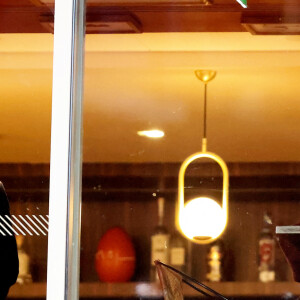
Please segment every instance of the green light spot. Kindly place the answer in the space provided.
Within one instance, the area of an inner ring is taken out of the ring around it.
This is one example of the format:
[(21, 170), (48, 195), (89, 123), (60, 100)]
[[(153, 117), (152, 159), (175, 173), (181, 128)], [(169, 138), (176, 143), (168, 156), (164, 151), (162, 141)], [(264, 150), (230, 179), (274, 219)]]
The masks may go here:
[(247, 0), (237, 0), (237, 1), (242, 7), (247, 8)]

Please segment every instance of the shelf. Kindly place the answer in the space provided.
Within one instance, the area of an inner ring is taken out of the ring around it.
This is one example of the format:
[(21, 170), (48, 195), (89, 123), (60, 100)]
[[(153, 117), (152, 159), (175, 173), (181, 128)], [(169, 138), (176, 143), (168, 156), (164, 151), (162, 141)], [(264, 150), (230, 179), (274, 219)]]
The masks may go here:
[[(276, 282), (267, 284), (258, 282), (225, 282), (221, 283), (207, 283), (208, 286), (225, 296), (232, 296), (230, 297), (239, 296), (239, 297), (246, 296), (280, 296), (288, 292), (293, 294), (300, 295), (300, 284), (291, 282)], [(97, 297), (109, 298), (112, 297), (162, 297), (162, 292), (159, 284), (143, 282), (137, 283), (124, 283), (114, 284), (92, 283), (85, 283), (81, 284), (80, 296), (88, 298)], [(200, 293), (185, 285), (184, 286), (184, 293), (186, 297), (201, 296)]]
[(46, 296), (46, 283), (31, 283), (29, 284), (16, 284), (11, 287), (7, 298), (10, 299), (16, 299), (45, 298)]
[[(134, 298), (145, 297), (162, 297), (162, 293), (159, 284), (146, 282), (114, 283), (107, 284), (98, 282), (93, 282), (89, 283), (80, 283), (80, 296), (84, 298), (121, 298), (130, 297)], [(207, 283), (208, 286), (225, 296), (232, 297), (260, 297), (264, 296), (273, 297), (280, 296), (289, 293), (299, 296), (300, 294), (300, 283), (290, 282), (274, 282), (270, 283), (250, 282), (223, 282), (221, 283)], [(46, 294), (46, 283), (31, 283), (33, 284), (19, 285), (17, 284), (12, 287), (9, 294), (9, 299), (19, 299), (40, 298), (44, 298)], [(201, 296), (200, 294), (189, 287), (184, 285), (184, 293), (186, 297)]]

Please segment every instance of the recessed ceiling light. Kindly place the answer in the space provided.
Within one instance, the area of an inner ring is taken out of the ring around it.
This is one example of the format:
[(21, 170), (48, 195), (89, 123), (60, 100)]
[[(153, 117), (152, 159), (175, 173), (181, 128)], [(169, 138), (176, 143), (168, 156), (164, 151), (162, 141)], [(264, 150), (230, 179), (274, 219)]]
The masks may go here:
[(160, 130), (147, 130), (143, 131), (138, 131), (137, 133), (139, 136), (143, 136), (151, 138), (160, 138), (164, 136), (164, 132)]

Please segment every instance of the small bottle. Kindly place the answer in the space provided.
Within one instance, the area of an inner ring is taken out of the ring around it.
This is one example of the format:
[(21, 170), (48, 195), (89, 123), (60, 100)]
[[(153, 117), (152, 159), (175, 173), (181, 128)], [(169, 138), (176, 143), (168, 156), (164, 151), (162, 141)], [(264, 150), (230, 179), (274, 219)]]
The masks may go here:
[(258, 246), (259, 246), (258, 256), (259, 256), (258, 268), (259, 274), (259, 281), (264, 282), (269, 282), (275, 280), (275, 242), (273, 234), (271, 217), (268, 213), (264, 213), (263, 220), (263, 227), (260, 234)]
[(223, 280), (223, 271), (224, 251), (224, 245), (221, 239), (218, 239), (210, 245), (207, 257), (207, 268), (208, 270), (206, 276), (207, 280), (213, 282), (219, 282)]
[(23, 284), (32, 282), (32, 277), (30, 273), (30, 260), (29, 255), (25, 252), (23, 248), (24, 238), (22, 235), (17, 235), (16, 238), (18, 252), (19, 264), (19, 272), (17, 280), (17, 283)]
[(181, 234), (176, 230), (172, 236), (171, 235), (170, 244), (170, 264), (175, 268), (183, 272), (186, 272), (187, 254), (187, 242)]
[(164, 198), (159, 196), (158, 201), (158, 224), (155, 228), (153, 233), (151, 237), (151, 260), (150, 281), (157, 281), (158, 277), (155, 266), (154, 261), (159, 260), (164, 263), (169, 264), (169, 242), (170, 236), (167, 229), (163, 224), (164, 214)]

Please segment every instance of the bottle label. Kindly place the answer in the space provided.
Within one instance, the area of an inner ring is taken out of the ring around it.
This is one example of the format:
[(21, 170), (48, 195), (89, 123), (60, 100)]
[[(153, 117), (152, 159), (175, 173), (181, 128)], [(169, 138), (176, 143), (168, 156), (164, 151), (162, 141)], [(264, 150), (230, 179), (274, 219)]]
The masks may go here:
[(275, 279), (274, 262), (275, 260), (274, 249), (275, 244), (273, 239), (269, 238), (262, 238), (259, 242), (259, 254), (260, 258), (259, 265), (259, 280), (262, 282), (267, 282), (274, 281)]
[(159, 260), (164, 263), (168, 264), (169, 262), (168, 256), (169, 244), (169, 235), (167, 234), (158, 234), (151, 237), (151, 264), (154, 265), (154, 261), (157, 260)]
[(262, 265), (266, 265), (273, 266), (274, 262), (274, 240), (272, 239), (261, 239), (259, 242), (259, 246), (260, 262), (260, 266)]
[(171, 265), (180, 266), (184, 265), (185, 263), (185, 249), (182, 247), (175, 248), (175, 247), (171, 249), (170, 254), (170, 261)]

